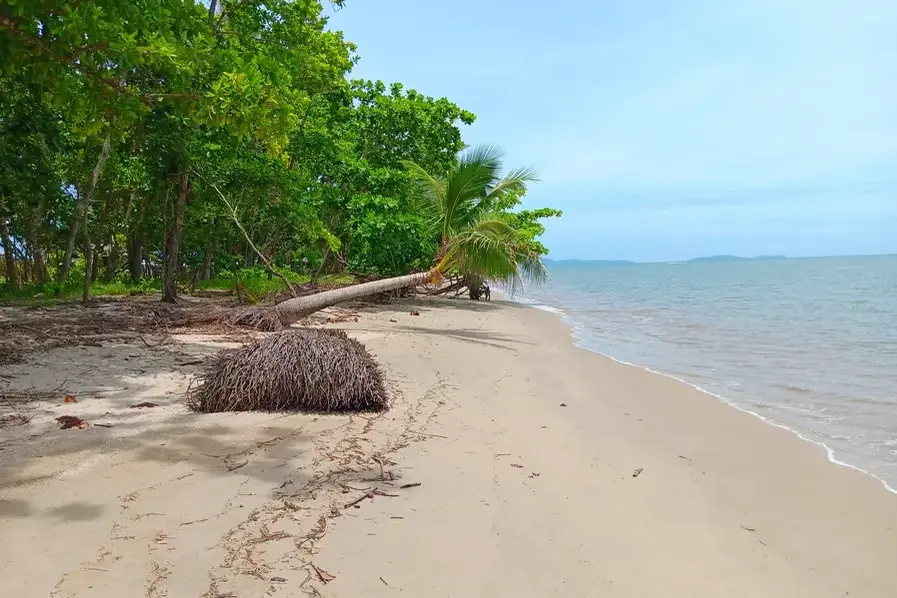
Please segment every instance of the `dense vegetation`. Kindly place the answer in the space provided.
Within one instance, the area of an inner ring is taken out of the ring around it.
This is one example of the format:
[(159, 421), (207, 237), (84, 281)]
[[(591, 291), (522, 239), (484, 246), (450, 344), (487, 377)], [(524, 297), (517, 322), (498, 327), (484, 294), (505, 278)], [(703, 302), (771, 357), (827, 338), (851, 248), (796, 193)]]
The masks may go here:
[[(309, 0), (5, 0), (0, 6), (0, 244), (3, 254), (0, 283), (6, 295), (118, 292), (133, 288), (160, 289), (167, 301), (186, 289), (232, 283), (236, 276), (287, 286), (325, 275), (363, 274), (381, 278), (426, 270), (454, 255), (451, 267), (481, 278), (507, 278), (523, 266), (531, 272), (546, 251), (539, 241), (542, 218), (560, 215), (556, 210), (519, 210), (531, 172), (512, 172), (500, 192), (484, 203), (498, 177), (495, 151), (475, 150), (471, 158), (490, 158), (491, 179), (474, 181), (482, 191), (462, 199), (479, 210), (466, 215), (467, 232), (449, 243), (448, 232), (434, 225), (434, 203), (442, 184), (466, 173), (460, 125), (473, 123), (474, 115), (446, 99), (434, 99), (398, 84), (353, 80), (349, 74), (357, 58), (355, 46), (327, 27), (321, 2)], [(508, 261), (486, 251), (496, 241), (506, 244)]]

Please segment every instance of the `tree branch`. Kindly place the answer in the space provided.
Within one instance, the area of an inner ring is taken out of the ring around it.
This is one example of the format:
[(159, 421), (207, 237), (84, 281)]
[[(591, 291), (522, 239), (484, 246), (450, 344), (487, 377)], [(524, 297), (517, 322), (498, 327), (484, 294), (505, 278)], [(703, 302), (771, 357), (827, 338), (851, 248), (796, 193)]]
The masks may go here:
[(248, 233), (239, 221), (236, 206), (232, 205), (215, 184), (208, 180), (200, 173), (194, 170), (193, 172), (215, 190), (230, 212), (231, 218), (242, 234), (250, 247), (263, 263), (269, 272), (281, 279), (289, 290), (292, 297), (297, 297), (297, 293), (295, 288), (285, 276), (276, 270), (262, 252), (256, 247)]

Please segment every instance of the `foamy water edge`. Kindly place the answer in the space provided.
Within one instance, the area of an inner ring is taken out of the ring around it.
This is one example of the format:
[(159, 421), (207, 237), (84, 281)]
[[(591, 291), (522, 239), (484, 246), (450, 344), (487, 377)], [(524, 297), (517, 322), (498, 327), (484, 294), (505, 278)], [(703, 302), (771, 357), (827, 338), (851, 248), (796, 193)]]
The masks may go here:
[(513, 297), (506, 295), (507, 299), (521, 305), (556, 315), (569, 330), (574, 346), (609, 359), (617, 363), (636, 368), (677, 381), (715, 398), (727, 405), (747, 414), (751, 415), (770, 425), (790, 432), (802, 440), (821, 447), (825, 449), (828, 461), (834, 464), (854, 470), (869, 476), (880, 482), (889, 493), (897, 494), (897, 488), (892, 487), (888, 482), (874, 473), (860, 467), (839, 459), (835, 454), (834, 450), (823, 442), (804, 436), (800, 431), (786, 425), (782, 424), (742, 406), (725, 396), (712, 392), (688, 381), (663, 371), (655, 370), (646, 365), (624, 361), (606, 353), (591, 348), (583, 344), (583, 340), (577, 336), (577, 323), (563, 309), (538, 303), (529, 302), (523, 297)]

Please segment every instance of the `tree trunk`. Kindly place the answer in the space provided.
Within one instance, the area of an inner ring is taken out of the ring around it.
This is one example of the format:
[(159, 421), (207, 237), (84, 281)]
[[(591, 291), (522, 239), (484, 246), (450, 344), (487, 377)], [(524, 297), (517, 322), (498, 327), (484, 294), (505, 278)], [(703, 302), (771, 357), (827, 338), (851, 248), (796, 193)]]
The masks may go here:
[(429, 271), (359, 284), (287, 300), (275, 306), (275, 312), (283, 325), (289, 325), (321, 309), (345, 302), (360, 299), (368, 296), (423, 284), (439, 273), (435, 268)]
[(88, 302), (91, 279), (90, 272), (91, 272), (94, 260), (88, 231), (86, 225), (84, 233), (85, 240), (84, 254), (85, 256), (85, 275), (83, 283), (82, 298), (82, 302), (85, 306)]
[(132, 283), (137, 283), (144, 276), (143, 261), (144, 225), (147, 201), (146, 198), (142, 198), (137, 218), (133, 221), (129, 223), (127, 245), (127, 255), (129, 272)]
[(0, 242), (3, 248), (6, 268), (6, 275), (7, 281), (13, 290), (18, 290), (20, 287), (20, 283), (13, 250), (13, 246), (8, 227), (2, 198), (0, 198)]
[(29, 223), (28, 242), (29, 248), (32, 256), (33, 266), (33, 276), (34, 282), (42, 284), (46, 282), (47, 276), (47, 270), (44, 250), (41, 244), (40, 233), (41, 223), (45, 206), (45, 201), (42, 197), (38, 205), (35, 210)]
[(128, 241), (127, 254), (128, 252), (128, 266), (132, 283), (138, 283), (143, 276), (142, 249), (142, 244), (141, 233), (135, 232), (132, 237)]
[(176, 276), (180, 265), (179, 255), (180, 243), (183, 228), (186, 202), (189, 189), (189, 176), (186, 170), (180, 174), (180, 181), (179, 190), (175, 205), (172, 226), (166, 240), (166, 252), (163, 276), (163, 301), (171, 303), (177, 302)]
[(108, 132), (103, 145), (96, 165), (93, 171), (86, 193), (80, 197), (77, 205), (67, 242), (65, 254), (59, 275), (59, 285), (65, 285), (69, 274), (76, 237), (80, 223), (86, 217), (89, 204), (102, 171), (109, 154), (111, 143), (111, 131)]
[(214, 233), (215, 229), (215, 219), (212, 219), (211, 228), (212, 231), (204, 249), (204, 255), (202, 263), (196, 270), (192, 279), (191, 288), (195, 290), (196, 285), (200, 280), (204, 281), (209, 279), (213, 255), (213, 252), (215, 237)]

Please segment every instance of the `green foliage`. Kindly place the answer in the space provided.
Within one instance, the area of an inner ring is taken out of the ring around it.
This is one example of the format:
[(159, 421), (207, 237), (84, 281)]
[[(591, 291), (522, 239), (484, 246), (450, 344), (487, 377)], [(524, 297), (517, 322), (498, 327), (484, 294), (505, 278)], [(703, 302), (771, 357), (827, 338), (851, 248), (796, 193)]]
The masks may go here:
[(454, 270), (466, 277), (478, 280), (495, 280), (516, 284), (525, 279), (538, 281), (547, 277), (540, 258), (548, 252), (536, 239), (545, 231), (540, 219), (561, 216), (560, 210), (547, 209), (513, 212), (524, 196), (527, 184), (538, 179), (531, 168), (516, 169), (502, 176), (504, 151), (494, 146), (480, 146), (468, 150), (461, 155), (452, 169), (442, 176), (432, 174), (419, 164), (409, 161), (404, 162), (422, 192), (431, 230), (441, 239), (438, 268), (443, 272)]
[[(497, 272), (492, 245), (513, 243), (518, 255), (543, 255), (541, 218), (560, 214), (550, 210), (515, 211), (531, 174), (523, 170), (500, 178), (500, 155), (465, 153), (460, 126), (472, 123), (476, 116), (444, 98), (434, 98), (396, 84), (348, 79), (356, 59), (355, 45), (329, 29), (319, 0), (219, 0), (212, 15), (207, 2), (184, 0), (5, 0), (0, 7), (0, 249), (14, 258), (0, 263), (0, 295), (77, 297), (85, 275), (91, 277), (91, 293), (124, 293), (159, 287), (159, 278), (172, 268), (181, 288), (235, 288), (238, 275), (242, 286), (258, 297), (280, 289), (281, 281), (268, 272), (265, 261), (296, 283), (348, 272), (387, 277), (428, 268), (451, 251), (455, 267)], [(421, 173), (432, 173), (454, 205), (437, 227), (433, 192), (413, 183)], [(49, 283), (69, 260), (69, 278), (60, 288)], [(84, 246), (92, 247), (96, 266), (84, 273)], [(11, 267), (23, 286), (18, 293), (2, 275)], [(167, 252), (174, 250), (177, 259), (166, 262)], [(101, 158), (108, 138), (108, 159)], [(456, 245), (445, 244), (450, 232)]]

